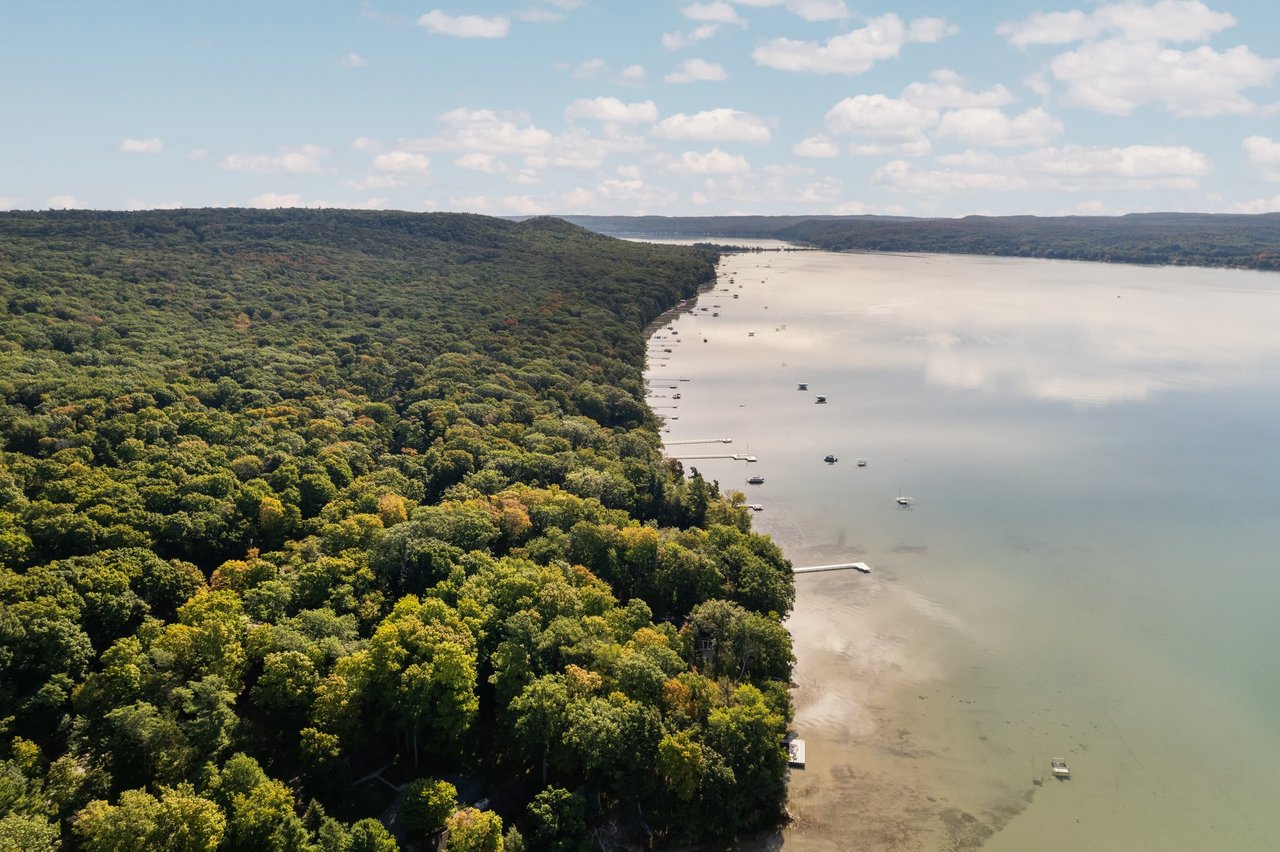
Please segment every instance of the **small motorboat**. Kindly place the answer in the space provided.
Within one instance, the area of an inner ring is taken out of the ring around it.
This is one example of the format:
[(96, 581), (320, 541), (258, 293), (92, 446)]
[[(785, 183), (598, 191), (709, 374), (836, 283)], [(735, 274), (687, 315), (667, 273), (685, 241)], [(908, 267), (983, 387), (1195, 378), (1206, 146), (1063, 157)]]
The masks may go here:
[(1051, 758), (1051, 769), (1054, 776), (1058, 778), (1070, 778), (1071, 772), (1065, 759), (1059, 758)]
[(747, 504), (747, 507), (753, 511), (759, 512), (764, 510), (764, 505), (756, 503), (754, 504)]
[(827, 397), (824, 395), (818, 395), (815, 400), (815, 404), (827, 404)]
[(746, 480), (748, 484), (763, 484), (765, 480), (762, 476), (757, 475), (753, 475)]
[(856, 462), (857, 466), (861, 468), (865, 468), (868, 463), (867, 459), (858, 459)]
[(808, 382), (799, 382), (797, 389), (800, 391), (808, 391)]
[(830, 464), (834, 464), (838, 461), (837, 457), (833, 454), (827, 454), (823, 459), (826, 463)]

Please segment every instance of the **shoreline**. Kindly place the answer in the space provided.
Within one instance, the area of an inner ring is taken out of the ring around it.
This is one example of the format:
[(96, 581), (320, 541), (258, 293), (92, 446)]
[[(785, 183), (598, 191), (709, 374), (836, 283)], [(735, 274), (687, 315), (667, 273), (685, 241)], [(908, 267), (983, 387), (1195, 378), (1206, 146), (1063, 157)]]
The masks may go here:
[[(792, 676), (793, 730), (807, 742), (809, 757), (807, 768), (789, 770), (785, 808), (790, 820), (775, 830), (741, 841), (738, 849), (775, 849), (784, 844), (801, 849), (979, 849), (1028, 806), (1037, 786), (1003, 787), (993, 800), (988, 787), (967, 791), (953, 780), (968, 762), (952, 758), (960, 722), (950, 713), (932, 712), (953, 698), (956, 687), (922, 647), (931, 641), (907, 591), (881, 575), (857, 580), (838, 572), (796, 579), (796, 603), (785, 624), (792, 636), (797, 662)], [(834, 555), (798, 543), (800, 520), (779, 512), (753, 519), (752, 529), (773, 538), (793, 564), (806, 564), (804, 560), (834, 561)], [(714, 278), (692, 298), (666, 311), (645, 330), (647, 351), (656, 333), (687, 314), (696, 315), (699, 301), (742, 270), (724, 269), (753, 254), (722, 255)], [(646, 393), (659, 368), (646, 357)], [(661, 438), (667, 430), (666, 417), (655, 411)], [(696, 382), (697, 372), (684, 372)]]

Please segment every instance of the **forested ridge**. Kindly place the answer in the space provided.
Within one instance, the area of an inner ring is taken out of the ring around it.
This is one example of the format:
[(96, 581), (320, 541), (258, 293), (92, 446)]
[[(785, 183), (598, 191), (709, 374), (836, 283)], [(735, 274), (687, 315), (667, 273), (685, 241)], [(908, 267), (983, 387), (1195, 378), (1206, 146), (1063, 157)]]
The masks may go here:
[(662, 456), (655, 422), (643, 403), (644, 326), (714, 276), (714, 252), (613, 241), (552, 218), (519, 223), (468, 215), (333, 211), (191, 211), (0, 213), (0, 790), (0, 849), (389, 850), (448, 832), (450, 850), (579, 850), (599, 831), (665, 845), (726, 837), (776, 821), (783, 798), (791, 645), (781, 620), (794, 602), (790, 568), (773, 542), (752, 532), (742, 502)]
[(645, 234), (712, 239), (730, 236), (779, 239), (830, 250), (974, 254), (1143, 264), (1280, 269), (1280, 214), (1238, 214), (1149, 213), (1120, 216), (1086, 216), (1052, 217), (1020, 216), (931, 219), (881, 216), (817, 217), (779, 216), (698, 217), (565, 217), (571, 221), (607, 234)]

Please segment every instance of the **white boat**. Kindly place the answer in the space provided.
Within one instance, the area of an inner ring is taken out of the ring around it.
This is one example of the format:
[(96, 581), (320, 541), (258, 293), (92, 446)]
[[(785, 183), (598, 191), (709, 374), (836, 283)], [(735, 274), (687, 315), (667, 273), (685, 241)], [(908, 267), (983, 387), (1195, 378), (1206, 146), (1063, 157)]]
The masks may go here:
[(896, 503), (902, 506), (911, 506), (914, 502), (914, 498), (907, 496), (900, 496), (896, 498), (895, 497)]
[(804, 382), (799, 382), (797, 390), (804, 391), (808, 390), (808, 383)]
[(823, 404), (827, 403), (827, 397), (824, 395), (818, 395), (815, 400), (815, 404)]
[(748, 484), (763, 484), (765, 480), (762, 476), (757, 475), (753, 475), (746, 480)]
[(1070, 778), (1071, 772), (1065, 759), (1059, 758), (1051, 758), (1051, 767), (1053, 775), (1059, 778)]
[(869, 462), (865, 459), (858, 459), (856, 463), (858, 467), (866, 467)]
[(756, 503), (754, 504), (747, 504), (750, 509), (756, 512), (764, 511), (764, 505)]

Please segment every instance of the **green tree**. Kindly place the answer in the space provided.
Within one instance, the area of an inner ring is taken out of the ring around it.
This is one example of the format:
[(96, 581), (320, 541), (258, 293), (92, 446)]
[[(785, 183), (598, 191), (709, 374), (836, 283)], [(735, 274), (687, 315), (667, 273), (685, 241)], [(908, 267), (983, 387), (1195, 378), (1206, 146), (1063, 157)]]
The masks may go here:
[(447, 819), (457, 808), (457, 792), (454, 785), (446, 781), (427, 778), (420, 778), (409, 783), (406, 788), (401, 808), (401, 815), (410, 831), (420, 835), (429, 834), (443, 827)]
[(504, 847), (503, 826), (501, 818), (491, 811), (482, 811), (469, 807), (458, 811), (448, 817), (446, 824), (449, 833), (448, 848), (460, 852), (503, 852)]
[(539, 792), (528, 806), (529, 833), (526, 841), (532, 852), (580, 852), (587, 847), (587, 825), (585, 815), (585, 804), (580, 796), (562, 788), (548, 787)]

